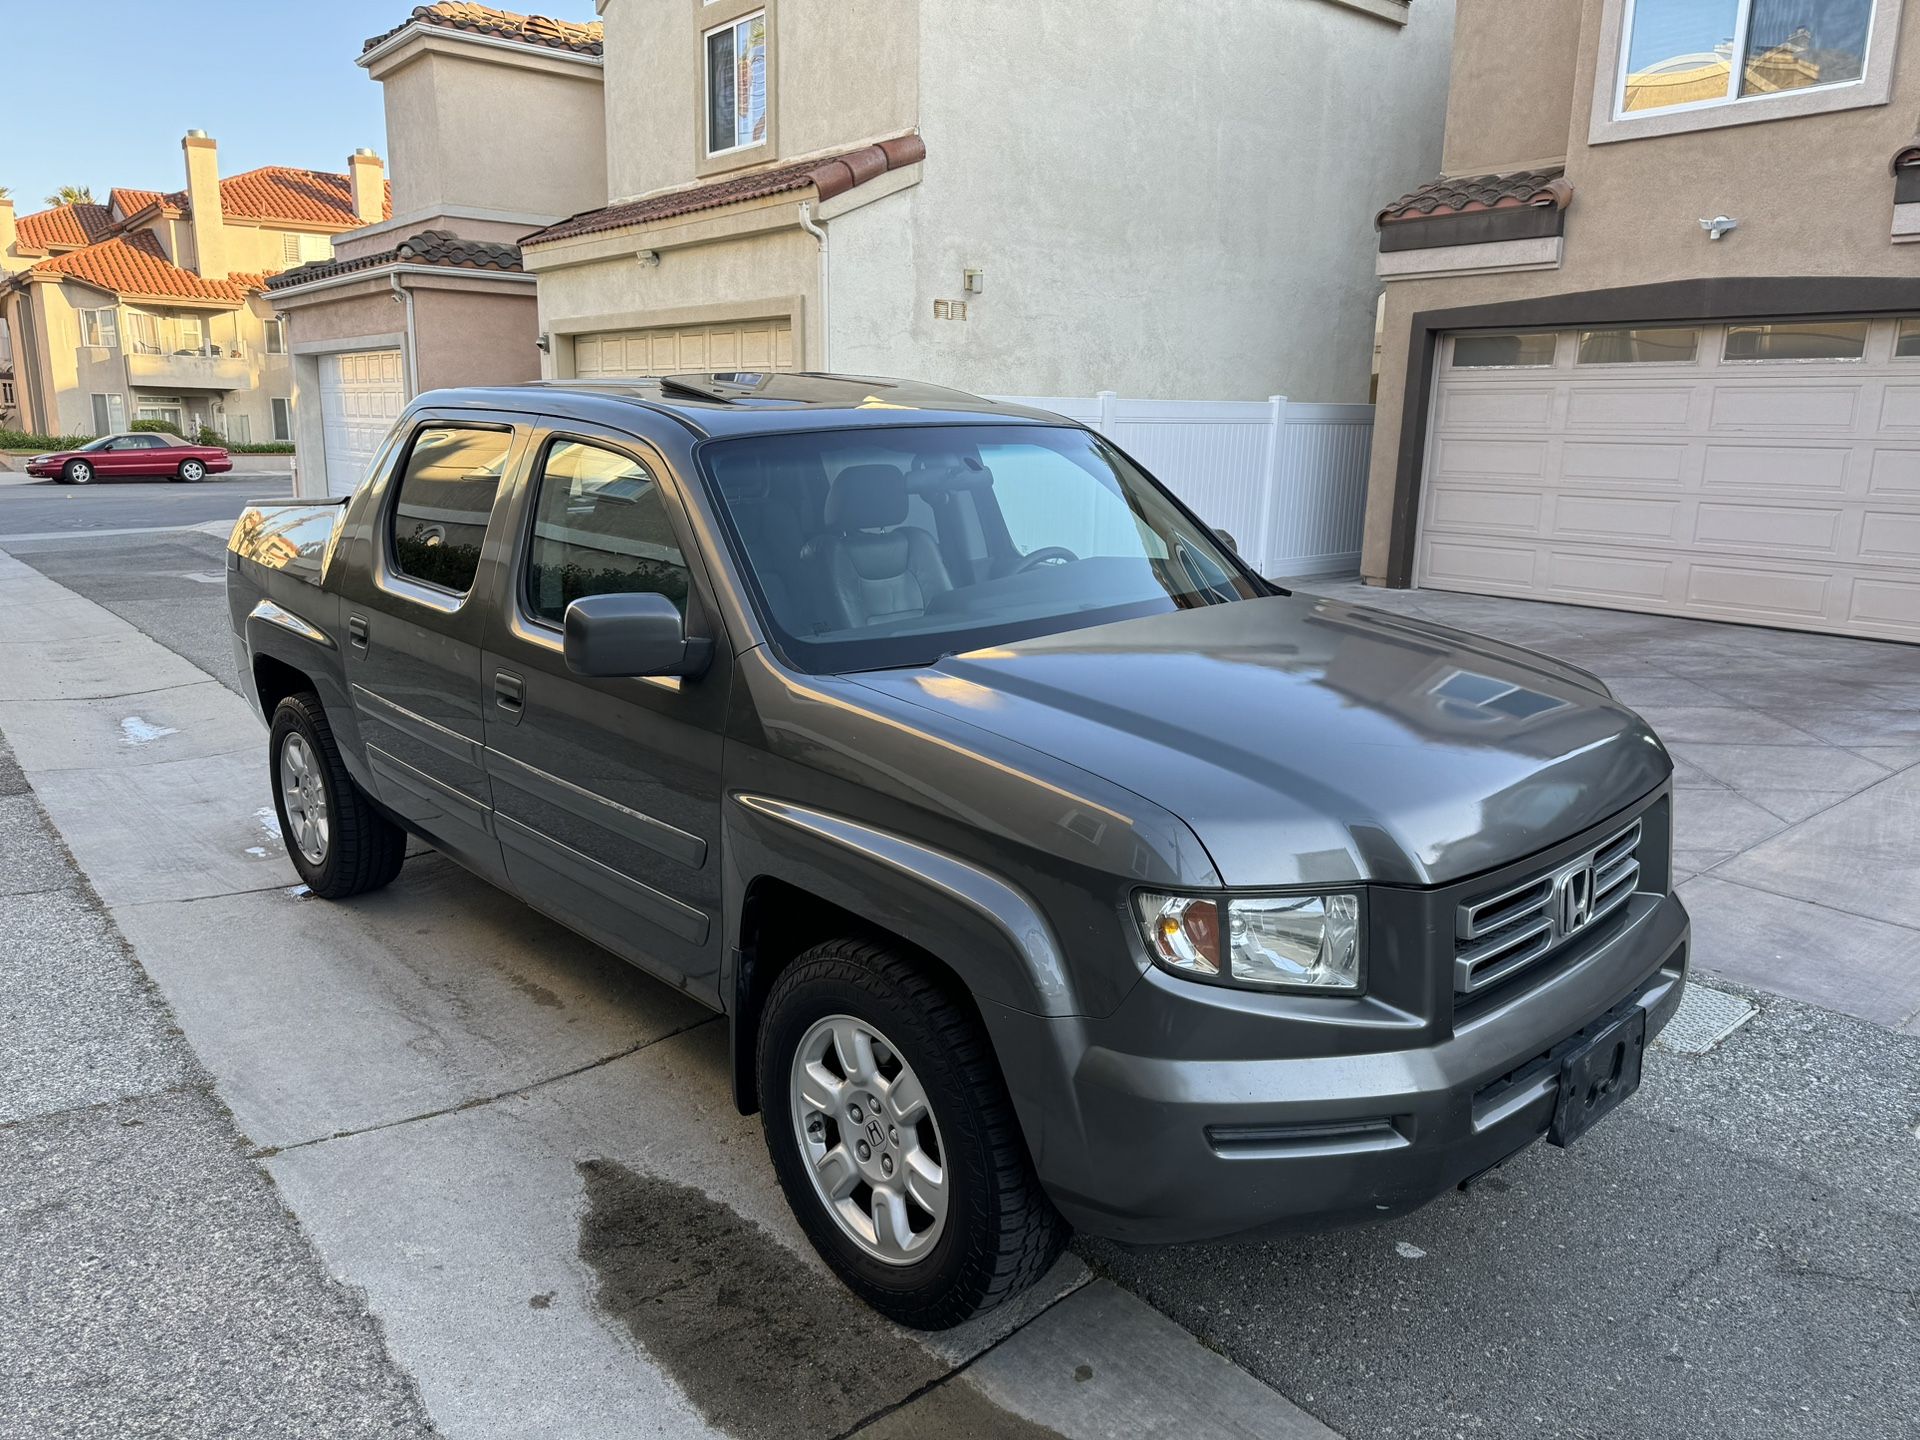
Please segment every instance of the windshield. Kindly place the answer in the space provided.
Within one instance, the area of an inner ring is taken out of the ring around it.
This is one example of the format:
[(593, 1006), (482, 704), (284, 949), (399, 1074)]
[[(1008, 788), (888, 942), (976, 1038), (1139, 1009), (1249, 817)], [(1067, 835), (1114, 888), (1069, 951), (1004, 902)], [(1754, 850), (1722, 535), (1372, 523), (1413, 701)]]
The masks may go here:
[(778, 647), (791, 662), (815, 674), (926, 664), (946, 654), (1127, 618), (1265, 594), (1259, 582), (1153, 480), (1090, 432), (1070, 427), (968, 425), (795, 433), (709, 443), (700, 450), (709, 489)]

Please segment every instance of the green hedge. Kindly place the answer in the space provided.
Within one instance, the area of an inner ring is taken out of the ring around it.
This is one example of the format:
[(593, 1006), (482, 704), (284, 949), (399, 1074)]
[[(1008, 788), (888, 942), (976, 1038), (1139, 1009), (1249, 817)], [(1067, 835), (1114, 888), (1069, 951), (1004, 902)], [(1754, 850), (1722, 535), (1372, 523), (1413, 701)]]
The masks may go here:
[(295, 447), (291, 442), (281, 441), (247, 443), (226, 443), (224, 447), (232, 453), (259, 454), (281, 454), (290, 455), (294, 453)]
[(166, 420), (149, 420), (144, 419), (133, 421), (130, 429), (135, 432), (147, 432), (164, 433), (183, 438), (183, 432), (174, 422)]
[(0, 450), (17, 450), (41, 452), (73, 449), (96, 438), (90, 435), (51, 436), (4, 429), (0, 429)]

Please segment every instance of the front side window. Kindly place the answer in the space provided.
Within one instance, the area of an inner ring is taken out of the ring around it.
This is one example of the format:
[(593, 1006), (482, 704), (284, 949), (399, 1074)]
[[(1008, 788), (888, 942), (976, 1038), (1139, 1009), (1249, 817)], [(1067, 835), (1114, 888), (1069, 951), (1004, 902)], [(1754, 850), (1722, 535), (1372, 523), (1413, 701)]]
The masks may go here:
[(97, 348), (114, 348), (118, 345), (117, 335), (116, 312), (112, 307), (78, 311), (81, 328), (81, 343), (85, 346)]
[(477, 572), (481, 547), (508, 456), (511, 432), (429, 424), (416, 432), (391, 514), (391, 561), (401, 574), (461, 595), (470, 591)]
[(1618, 111), (1622, 115), (1722, 103), (1859, 81), (1864, 74), (1875, 0), (1633, 0), (1628, 10)]
[(689, 587), (686, 561), (672, 530), (661, 488), (646, 467), (629, 456), (578, 441), (558, 439), (549, 446), (541, 467), (526, 566), (525, 591), (529, 613), (554, 625), (562, 624), (567, 605), (583, 596), (612, 593), (659, 593), (669, 598), (685, 613)]
[(767, 138), (768, 25), (765, 11), (711, 29), (704, 35), (706, 87), (706, 149), (710, 156), (763, 144)]
[(1250, 598), (1267, 592), (1166, 490), (1096, 436), (1079, 428), (1032, 425), (911, 426), (844, 432), (793, 433), (710, 442), (699, 451), (709, 490), (759, 608), (783, 656), (815, 674), (930, 664), (943, 655), (1131, 618)]
[(1858, 361), (1864, 356), (1868, 325), (1866, 321), (1823, 321), (1815, 322), (1776, 322), (1728, 325), (1723, 354), (1727, 361)]

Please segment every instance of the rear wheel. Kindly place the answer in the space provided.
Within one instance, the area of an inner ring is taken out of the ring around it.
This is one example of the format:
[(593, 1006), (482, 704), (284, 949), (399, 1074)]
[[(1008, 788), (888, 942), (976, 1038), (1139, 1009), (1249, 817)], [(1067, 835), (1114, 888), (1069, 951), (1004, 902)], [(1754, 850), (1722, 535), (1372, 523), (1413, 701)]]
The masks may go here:
[(61, 477), (64, 483), (82, 485), (91, 483), (94, 477), (94, 470), (90, 463), (82, 460), (72, 460), (64, 468)]
[(319, 698), (309, 691), (284, 698), (274, 710), (269, 743), (275, 809), (290, 859), (311, 891), (322, 898), (339, 899), (384, 887), (398, 874), (405, 857), (406, 832), (378, 812), (346, 771)]
[(181, 462), (177, 474), (179, 480), (190, 483), (196, 483), (205, 478), (206, 468), (203, 462), (197, 459), (190, 458)]
[(764, 1009), (758, 1056), (764, 1135), (786, 1197), (816, 1250), (854, 1292), (886, 1317), (918, 1329), (947, 1329), (1016, 1295), (1046, 1272), (1066, 1242), (1068, 1230), (1040, 1188), (990, 1046), (973, 1011), (909, 958), (883, 945), (848, 939), (826, 942), (800, 957), (778, 977)]

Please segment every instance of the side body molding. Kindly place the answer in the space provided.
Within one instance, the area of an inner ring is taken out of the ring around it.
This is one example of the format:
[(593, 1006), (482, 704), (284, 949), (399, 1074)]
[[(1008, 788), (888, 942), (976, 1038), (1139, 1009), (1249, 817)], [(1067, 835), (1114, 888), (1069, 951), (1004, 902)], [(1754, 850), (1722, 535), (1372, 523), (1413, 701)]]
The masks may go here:
[(1005, 880), (947, 853), (846, 818), (759, 795), (735, 793), (734, 800), (746, 808), (852, 852), (899, 875), (929, 886), (972, 910), (1005, 937), (1026, 968), (1024, 978), (1042, 1015), (1067, 1015), (1075, 1012), (1074, 996), (1059, 944), (1031, 898)]

